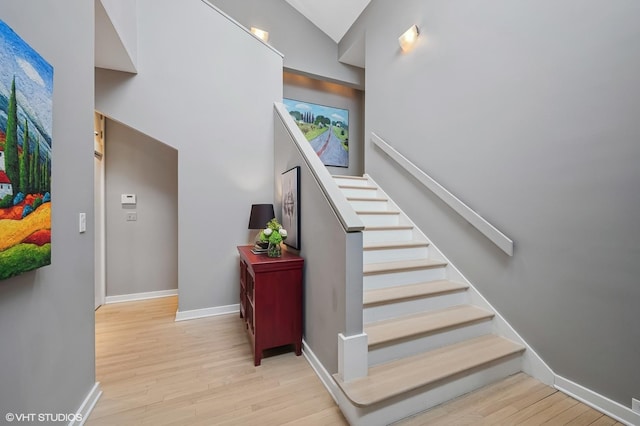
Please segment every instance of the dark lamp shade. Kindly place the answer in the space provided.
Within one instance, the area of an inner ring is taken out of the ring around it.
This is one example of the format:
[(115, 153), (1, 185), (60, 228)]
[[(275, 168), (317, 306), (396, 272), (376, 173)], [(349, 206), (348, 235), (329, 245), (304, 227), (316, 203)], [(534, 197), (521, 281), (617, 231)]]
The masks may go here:
[(251, 208), (250, 218), (249, 222), (248, 229), (261, 229), (265, 228), (268, 222), (275, 217), (274, 211), (273, 204), (253, 204)]

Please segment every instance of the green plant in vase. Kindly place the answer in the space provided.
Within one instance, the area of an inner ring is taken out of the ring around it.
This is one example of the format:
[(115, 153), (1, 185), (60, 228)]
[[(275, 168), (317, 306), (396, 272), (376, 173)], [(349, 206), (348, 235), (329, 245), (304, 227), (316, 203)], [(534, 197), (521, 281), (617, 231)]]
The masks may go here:
[(287, 237), (287, 231), (279, 224), (278, 220), (274, 218), (268, 222), (265, 229), (260, 232), (259, 239), (262, 242), (267, 242), (268, 244), (267, 253), (268, 257), (281, 257), (281, 244)]

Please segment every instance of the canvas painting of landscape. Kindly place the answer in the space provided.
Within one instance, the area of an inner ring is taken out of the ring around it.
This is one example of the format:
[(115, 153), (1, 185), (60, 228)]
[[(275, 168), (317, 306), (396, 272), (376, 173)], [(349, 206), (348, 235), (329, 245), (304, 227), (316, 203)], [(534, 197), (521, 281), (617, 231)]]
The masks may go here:
[(349, 114), (348, 110), (284, 98), (283, 103), (318, 156), (326, 166), (349, 167)]
[(51, 167), (53, 67), (23, 40), (4, 22), (0, 19), (0, 280), (51, 264)]

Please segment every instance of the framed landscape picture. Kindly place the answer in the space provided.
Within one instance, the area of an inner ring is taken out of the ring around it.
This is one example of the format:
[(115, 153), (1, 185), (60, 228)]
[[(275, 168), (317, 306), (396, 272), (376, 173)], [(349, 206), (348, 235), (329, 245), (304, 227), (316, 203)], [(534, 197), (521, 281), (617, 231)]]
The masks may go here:
[(47, 265), (51, 263), (51, 166), (53, 67), (21, 38), (4, 22), (0, 19), (0, 279), (5, 279)]
[(321, 105), (312, 103), (284, 98), (282, 102), (325, 166), (349, 167), (349, 110)]
[(287, 246), (300, 250), (300, 186), (300, 167), (295, 167), (283, 173), (282, 174), (282, 227), (287, 230), (288, 235), (284, 242)]

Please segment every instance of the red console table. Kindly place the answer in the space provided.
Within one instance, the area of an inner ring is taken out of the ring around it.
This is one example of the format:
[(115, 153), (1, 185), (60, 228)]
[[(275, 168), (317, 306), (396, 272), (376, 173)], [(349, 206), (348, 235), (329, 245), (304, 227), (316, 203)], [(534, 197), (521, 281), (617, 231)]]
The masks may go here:
[(265, 254), (256, 255), (251, 252), (252, 246), (237, 246), (240, 256), (240, 317), (243, 318), (254, 350), (254, 365), (260, 365), (262, 357), (262, 350), (289, 344), (294, 344), (296, 355), (301, 355), (302, 343), (302, 271), (304, 259), (283, 250), (281, 258), (270, 258)]

